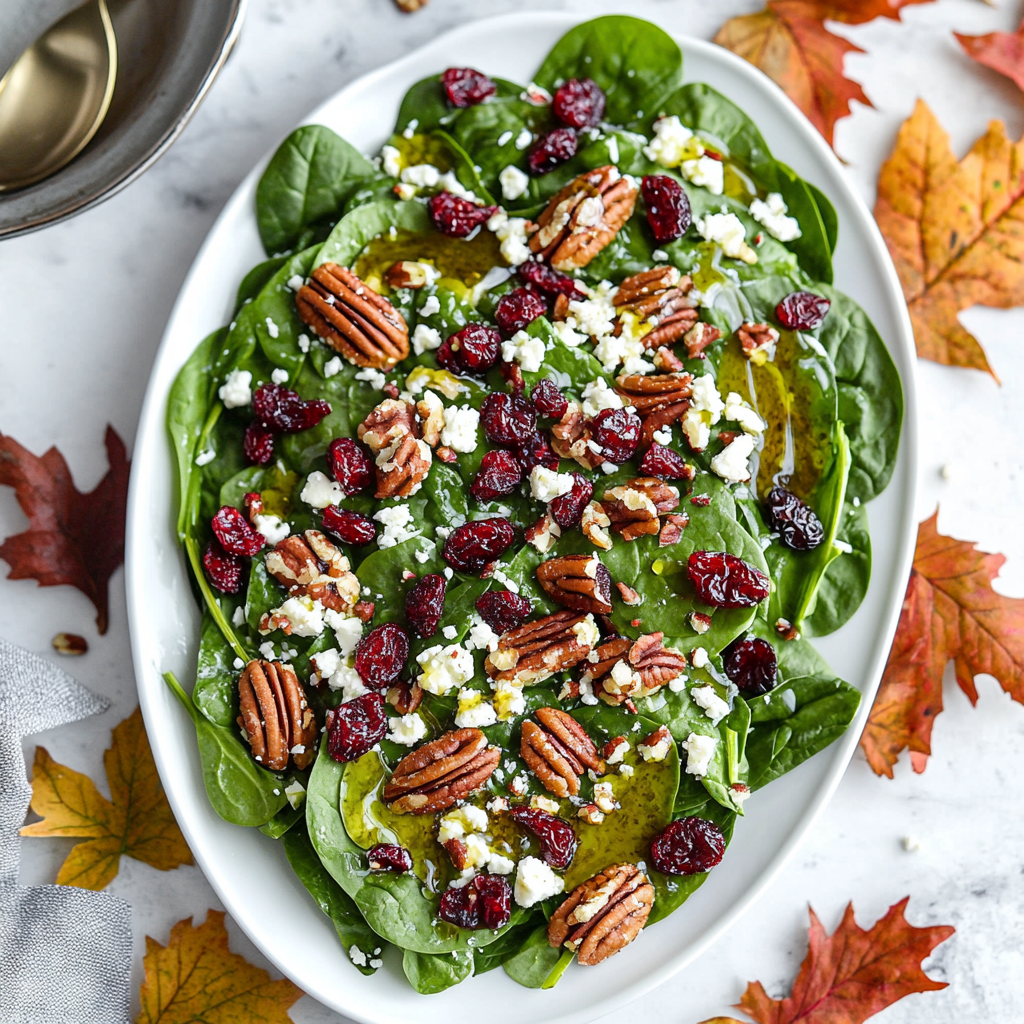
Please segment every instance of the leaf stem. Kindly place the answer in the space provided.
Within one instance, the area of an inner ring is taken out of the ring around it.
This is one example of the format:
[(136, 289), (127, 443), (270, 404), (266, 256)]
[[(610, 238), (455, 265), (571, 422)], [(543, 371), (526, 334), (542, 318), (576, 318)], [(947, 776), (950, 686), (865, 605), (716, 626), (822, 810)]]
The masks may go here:
[(202, 568), (198, 540), (192, 536), (186, 536), (184, 541), (195, 578), (210, 612), (221, 631), (225, 639), (232, 648), (237, 656), (244, 661), (252, 660), (252, 655), (244, 648), (225, 616), (219, 604), (209, 587)]
[(562, 955), (552, 970), (543, 983), (541, 987), (544, 990), (553, 988), (561, 978), (567, 968), (574, 958), (574, 953), (566, 951)]

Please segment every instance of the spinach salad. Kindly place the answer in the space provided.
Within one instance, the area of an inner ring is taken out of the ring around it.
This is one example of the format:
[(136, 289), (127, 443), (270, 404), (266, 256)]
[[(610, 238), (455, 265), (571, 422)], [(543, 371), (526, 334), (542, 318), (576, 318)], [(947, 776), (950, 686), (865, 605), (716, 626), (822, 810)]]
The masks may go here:
[(602, 17), (568, 31), (526, 86), (458, 67), (419, 82), (406, 93), (390, 142), (369, 159), (324, 126), (302, 126), (280, 146), (258, 184), (255, 215), (268, 256), (240, 282), (233, 321), (203, 340), (179, 373), (167, 409), (182, 495), (177, 523), (203, 616), (194, 692), (166, 677), (194, 722), (208, 798), (222, 818), (277, 840), (359, 972), (372, 975), (393, 945), (415, 990), (431, 994), (500, 966), (524, 987), (552, 987), (572, 960), (597, 965), (679, 907), (721, 859), (746, 799), (841, 736), (860, 700), (805, 639), (839, 629), (857, 609), (869, 584), (871, 550), (865, 504), (885, 488), (893, 471), (902, 417), (901, 381), (882, 340), (861, 308), (831, 285), (838, 219), (826, 196), (775, 158), (750, 118), (707, 84), (683, 83), (680, 48), (656, 26), (628, 17)]

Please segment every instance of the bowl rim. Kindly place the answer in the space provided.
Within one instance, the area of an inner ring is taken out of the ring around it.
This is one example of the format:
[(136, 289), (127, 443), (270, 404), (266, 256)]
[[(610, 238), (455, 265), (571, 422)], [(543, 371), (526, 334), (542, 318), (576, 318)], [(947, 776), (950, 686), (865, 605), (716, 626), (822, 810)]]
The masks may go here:
[[(184, 130), (199, 107), (237, 42), (248, 6), (249, 0), (232, 0), (233, 5), (230, 18), (218, 44), (216, 55), (208, 67), (188, 103), (160, 138), (141, 159), (110, 182), (82, 197), (71, 201), (60, 209), (44, 213), (29, 221), (5, 227), (0, 223), (0, 241), (25, 235), (79, 215), (111, 198), (140, 177), (163, 156)], [(59, 176), (60, 172), (29, 187), (34, 187)], [(11, 197), (17, 197), (19, 190), (6, 194)]]
[[(811, 151), (832, 168), (883, 280), (895, 328), (885, 340), (890, 352), (903, 351), (897, 367), (903, 387), (904, 409), (900, 445), (905, 497), (894, 532), (898, 551), (890, 574), (892, 590), (879, 601), (881, 623), (863, 675), (866, 684), (857, 714), (845, 733), (830, 746), (831, 763), (816, 786), (797, 822), (751, 886), (698, 941), (616, 992), (598, 1008), (587, 1005), (549, 1017), (534, 1003), (530, 1012), (536, 1024), (556, 1020), (562, 1024), (585, 1024), (643, 996), (690, 964), (724, 936), (777, 879), (832, 798), (857, 747), (881, 678), (898, 621), (915, 548), (918, 463), (918, 433), (916, 383), (916, 352), (909, 315), (896, 271), (877, 225), (862, 196), (845, 175), (838, 157), (790, 98), (765, 74), (738, 56), (710, 42), (681, 33), (670, 33), (684, 50), (723, 63), (759, 90), (769, 94)], [(396, 60), (352, 80), (316, 107), (296, 126), (315, 123), (323, 110), (350, 88), (370, 85), (403, 72), (406, 64), (414, 64), (423, 49), (441, 44), (457, 48), (461, 39), (484, 30), (497, 34), (504, 25), (522, 27), (524, 22), (568, 29), (593, 17), (576, 11), (536, 11), (478, 19), (435, 36)], [(140, 646), (134, 626), (136, 611), (145, 601), (144, 578), (139, 571), (137, 549), (150, 538), (137, 530), (147, 499), (134, 473), (129, 491), (126, 549), (126, 586), (134, 665), (139, 679), (148, 673), (150, 658)], [(202, 271), (201, 264), (222, 222), (235, 217), (239, 206), (252, 201), (257, 180), (276, 149), (276, 144), (241, 182), (212, 226), (183, 284), (153, 365), (164, 360), (180, 307)], [(164, 435), (165, 390), (157, 391), (154, 375), (150, 380), (141, 414), (136, 446), (154, 426)], [(343, 1005), (336, 1000), (324, 1000), (329, 1007), (367, 1024), (403, 1024), (405, 1018)], [(235, 921), (257, 947), (284, 975), (290, 976), (280, 957), (251, 932), (243, 916)], [(157, 722), (148, 706), (150, 691), (139, 689), (144, 718), (155, 728)], [(211, 884), (230, 913), (233, 905), (211, 878)], [(177, 811), (177, 797), (167, 791), (173, 808)], [(204, 858), (197, 850), (196, 859), (205, 872)], [(163, 759), (155, 748), (158, 768)]]

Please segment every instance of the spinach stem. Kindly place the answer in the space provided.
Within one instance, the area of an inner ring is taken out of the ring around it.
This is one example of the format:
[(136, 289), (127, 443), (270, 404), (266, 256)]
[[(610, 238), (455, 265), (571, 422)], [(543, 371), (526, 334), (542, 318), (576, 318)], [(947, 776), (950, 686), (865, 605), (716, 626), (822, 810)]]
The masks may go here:
[(544, 990), (552, 988), (557, 984), (574, 957), (574, 953), (566, 951), (561, 956), (555, 966), (540, 987)]
[(239, 658), (246, 662), (252, 659), (252, 655), (244, 648), (225, 617), (221, 608), (207, 582), (202, 567), (198, 540), (190, 535), (185, 537), (185, 544), (195, 578), (210, 612), (221, 631), (225, 639)]

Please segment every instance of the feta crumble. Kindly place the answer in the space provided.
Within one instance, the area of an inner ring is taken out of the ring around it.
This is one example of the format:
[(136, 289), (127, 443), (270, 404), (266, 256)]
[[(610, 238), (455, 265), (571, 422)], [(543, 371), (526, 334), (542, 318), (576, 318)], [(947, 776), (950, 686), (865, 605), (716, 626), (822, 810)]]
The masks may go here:
[(425, 352), (435, 350), (441, 346), (442, 340), (440, 333), (436, 329), (421, 323), (415, 327), (411, 341), (415, 355), (421, 355)]
[(713, 195), (722, 195), (724, 191), (724, 162), (701, 154), (697, 159), (685, 160), (681, 166), (682, 173), (693, 184), (708, 189)]
[(746, 401), (736, 392), (730, 392), (726, 397), (724, 409), (724, 418), (736, 422), (744, 432), (753, 435), (759, 435), (763, 433), (765, 428), (764, 422)]
[(511, 339), (503, 342), (501, 347), (502, 357), (506, 362), (516, 361), (524, 372), (538, 372), (543, 364), (546, 348), (542, 338), (529, 335), (526, 331), (521, 330), (516, 332)]
[(728, 703), (720, 697), (711, 685), (697, 687), (690, 691), (690, 696), (696, 704), (704, 710), (706, 716), (711, 720), (714, 725), (729, 714), (730, 710)]
[(413, 713), (389, 719), (387, 739), (392, 742), (410, 747), (426, 736), (427, 732), (426, 723), (420, 715)]
[(691, 447), (696, 451), (702, 451), (710, 441), (710, 426), (718, 423), (725, 408), (713, 379), (709, 373), (693, 379), (690, 405), (683, 417), (682, 429)]
[(460, 407), (452, 406), (444, 410), (445, 421), (440, 436), (440, 443), (456, 451), (466, 453), (474, 451), (478, 443), (477, 439), (480, 413), (468, 405)]
[(452, 644), (445, 647), (439, 645), (433, 646), (417, 655), (416, 660), (422, 671), (416, 679), (420, 686), (429, 693), (443, 695), (456, 686), (471, 680), (474, 674), (474, 663), (472, 654), (459, 644)]
[(751, 476), (749, 464), (749, 459), (757, 443), (757, 438), (750, 434), (744, 433), (737, 437), (712, 459), (710, 465), (711, 470), (728, 483), (737, 483), (748, 481)]
[(484, 694), (480, 691), (469, 688), (461, 688), (458, 695), (458, 707), (455, 719), (455, 725), (459, 728), (481, 728), (495, 724), (497, 720), (497, 714), (493, 705), (485, 699)]
[(582, 395), (582, 412), (589, 418), (594, 418), (602, 411), (608, 409), (620, 409), (624, 407), (622, 399), (604, 378), (599, 378), (585, 385)]
[(682, 745), (687, 755), (686, 772), (697, 777), (702, 777), (706, 775), (708, 770), (718, 742), (715, 738), (698, 734), (691, 732)]
[(751, 203), (749, 209), (751, 217), (763, 226), (776, 239), (783, 242), (793, 241), (802, 235), (798, 220), (788, 215), (788, 207), (780, 193), (770, 193), (765, 200), (755, 198)]
[(499, 175), (499, 182), (501, 186), (503, 197), (508, 200), (514, 200), (519, 198), (527, 191), (529, 184), (529, 177), (522, 171), (513, 165), (509, 165), (502, 170)]
[(290, 535), (291, 529), (289, 524), (276, 515), (266, 514), (258, 514), (254, 517), (253, 524), (254, 528), (262, 535), (269, 544), (275, 545)]
[(321, 509), (333, 505), (338, 505), (345, 496), (344, 492), (337, 482), (329, 479), (323, 472), (317, 470), (310, 473), (300, 494), (300, 500), (314, 508)]
[(699, 234), (706, 240), (718, 244), (725, 256), (740, 260), (751, 265), (757, 263), (758, 256), (746, 242), (745, 226), (736, 214), (727, 212), (714, 214), (709, 214), (696, 220), (695, 225)]
[(233, 369), (227, 376), (225, 382), (218, 390), (218, 394), (225, 407), (229, 409), (242, 407), (250, 404), (252, 399), (251, 387), (252, 375), (250, 371), (246, 370)]
[(515, 901), (522, 907), (531, 907), (540, 902), (564, 891), (564, 880), (556, 875), (544, 861), (532, 856), (527, 856), (518, 862), (514, 890)]
[(574, 485), (574, 476), (570, 473), (559, 473), (542, 466), (536, 466), (531, 469), (529, 478), (531, 498), (547, 503), (571, 491)]
[(407, 505), (396, 505), (383, 508), (373, 515), (373, 519), (384, 527), (384, 533), (377, 538), (379, 549), (385, 549), (395, 546), (418, 535), (420, 531), (412, 527), (413, 521), (413, 514)]

